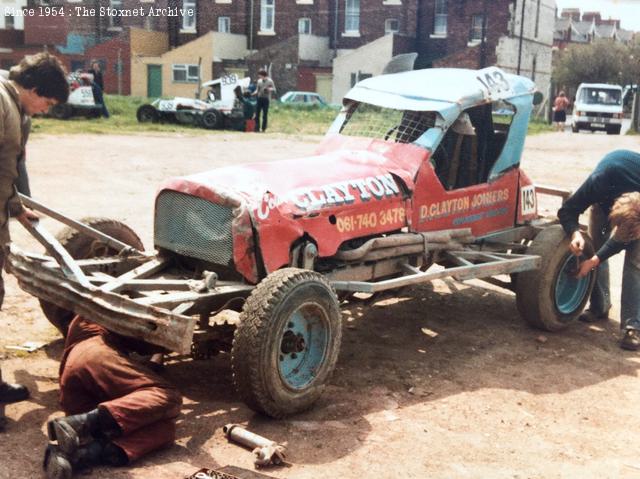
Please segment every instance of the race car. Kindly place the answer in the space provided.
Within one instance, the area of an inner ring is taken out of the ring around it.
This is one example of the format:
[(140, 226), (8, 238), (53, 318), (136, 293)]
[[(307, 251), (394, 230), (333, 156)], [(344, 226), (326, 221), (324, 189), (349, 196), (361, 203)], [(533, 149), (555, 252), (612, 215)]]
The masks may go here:
[(67, 79), (70, 89), (70, 93), (66, 103), (57, 104), (51, 107), (47, 115), (57, 119), (67, 119), (76, 116), (85, 116), (91, 118), (100, 117), (103, 112), (103, 105), (95, 103), (92, 87), (93, 75), (78, 71), (68, 75)]
[[(23, 253), (13, 245), (8, 264), (22, 288), (40, 298), (48, 318), (64, 333), (73, 314), (84, 315), (114, 331), (203, 359), (224, 350), (230, 353), (236, 391), (250, 408), (273, 417), (284, 417), (310, 408), (319, 398), (334, 370), (341, 344), (341, 304), (357, 293), (375, 294), (447, 277), (462, 281), (478, 277), (514, 291), (519, 313), (532, 326), (550, 331), (560, 331), (578, 317), (590, 294), (596, 276), (574, 277), (578, 259), (568, 251), (569, 240), (555, 218), (544, 218), (538, 214), (538, 195), (545, 194), (565, 198), (570, 192), (534, 185), (520, 166), (530, 113), (540, 98), (530, 80), (493, 67), (481, 70), (431, 69), (384, 75), (363, 80), (346, 93), (341, 110), (315, 154), (304, 158), (232, 166), (168, 180), (158, 189), (155, 207), (154, 252), (143, 253), (140, 241), (130, 228), (117, 222), (93, 221), (88, 226), (65, 219), (69, 229), (59, 235), (63, 245), (45, 241), (52, 258)], [(223, 321), (218, 313), (228, 308), (240, 312), (238, 322)], [(25, 198), (25, 204), (46, 213), (47, 209)], [(98, 251), (109, 256), (87, 260)]]
[(193, 98), (177, 97), (170, 99), (156, 99), (152, 103), (141, 105), (137, 110), (136, 115), (138, 122), (170, 122), (200, 126), (209, 129), (217, 129), (224, 128), (227, 124), (227, 120), (232, 111), (235, 97), (234, 89), (239, 86), (244, 90), (248, 89), (250, 78), (239, 79), (237, 75), (231, 74), (203, 83), (202, 87), (207, 88), (207, 100), (202, 100)]

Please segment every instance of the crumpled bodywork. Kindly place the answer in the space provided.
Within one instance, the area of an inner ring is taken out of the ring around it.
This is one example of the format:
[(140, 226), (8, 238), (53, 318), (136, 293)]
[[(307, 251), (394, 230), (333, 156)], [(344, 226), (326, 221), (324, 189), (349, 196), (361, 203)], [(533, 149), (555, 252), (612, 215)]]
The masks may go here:
[[(233, 233), (234, 240), (233, 255), (236, 268), (248, 280), (254, 282), (258, 280), (253, 236), (251, 226), (255, 228), (266, 273), (288, 264), (291, 245), (306, 233), (317, 241), (319, 256), (332, 256), (344, 241), (362, 235), (362, 228), (344, 226), (340, 235), (335, 234), (335, 213), (347, 211), (359, 214), (375, 205), (375, 210), (401, 206), (412, 189), (419, 166), (428, 158), (428, 151), (413, 145), (397, 144), (378, 140), (330, 137), (320, 147), (318, 155), (305, 158), (229, 167), (170, 180), (160, 190), (171, 190), (202, 198), (218, 204), (225, 204), (234, 208)], [(391, 231), (405, 226), (406, 221), (403, 215), (376, 227), (371, 227), (369, 233)]]
[[(527, 79), (507, 74), (494, 67), (478, 71), (446, 69), (423, 70), (371, 78), (357, 84), (345, 97), (345, 105), (313, 157), (229, 167), (171, 180), (161, 188), (196, 196), (213, 202), (232, 205), (235, 211), (232, 226), (234, 267), (248, 282), (257, 283), (261, 276), (291, 263), (290, 254), (293, 246), (302, 238), (316, 243), (319, 257), (332, 257), (346, 241), (408, 228), (413, 231), (470, 226), (476, 235), (514, 226), (519, 182), (519, 164), (531, 109), (534, 84)], [(430, 159), (451, 125), (464, 109), (497, 101), (504, 100), (514, 107), (513, 119), (503, 149), (484, 183), (448, 191), (440, 183)], [(385, 139), (348, 136), (342, 132), (352, 106), (360, 103), (375, 105), (397, 111), (434, 112), (434, 123), (415, 140), (407, 143), (389, 140), (390, 133), (383, 135)]]

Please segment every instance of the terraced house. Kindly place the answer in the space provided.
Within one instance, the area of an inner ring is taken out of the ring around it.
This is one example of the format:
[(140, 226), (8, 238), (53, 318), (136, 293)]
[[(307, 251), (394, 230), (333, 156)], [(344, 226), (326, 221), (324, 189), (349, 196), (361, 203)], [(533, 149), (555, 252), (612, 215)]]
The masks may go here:
[(63, 56), (70, 69), (85, 68), (94, 57), (104, 64), (106, 92), (149, 96), (194, 95), (198, 93), (198, 83), (228, 73), (254, 76), (258, 68), (268, 67), (281, 93), (291, 90), (314, 90), (336, 103), (357, 80), (380, 73), (391, 58), (397, 55), (413, 53), (415, 68), (454, 66), (476, 68), (492, 65), (533, 78), (544, 92), (549, 81), (555, 14), (555, 0), (27, 0), (3, 0), (36, 13), (32, 15), (4, 16), (0, 25), (0, 61), (5, 67), (18, 61), (24, 54), (47, 48)]

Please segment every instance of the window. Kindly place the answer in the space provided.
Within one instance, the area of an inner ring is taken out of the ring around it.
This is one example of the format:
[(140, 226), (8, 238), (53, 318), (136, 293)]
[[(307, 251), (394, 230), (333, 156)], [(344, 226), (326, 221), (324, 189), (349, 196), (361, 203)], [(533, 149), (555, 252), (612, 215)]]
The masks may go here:
[(275, 7), (275, 0), (261, 0), (261, 13), (260, 30), (265, 31), (274, 32)]
[(111, 9), (117, 11), (115, 12), (111, 11), (109, 17), (109, 26), (112, 28), (122, 28), (122, 19), (121, 14), (122, 4), (122, 0), (110, 0), (110, 5)]
[(308, 35), (311, 34), (311, 19), (309, 18), (300, 18), (298, 21), (298, 33), (300, 34), (304, 34)]
[(182, 30), (192, 31), (196, 31), (196, 0), (183, 0), (183, 8), (184, 10), (183, 15)]
[(9, 14), (5, 16), (5, 29), (10, 30), (16, 29), (15, 28), (15, 20), (13, 15), (11, 14)]
[(447, 5), (446, 0), (435, 0), (434, 22), (433, 33), (434, 35), (445, 36), (447, 35)]
[(537, 38), (539, 34), (539, 30), (540, 10), (540, 0), (537, 0), (536, 14), (535, 29), (535, 38)]
[(218, 18), (218, 32), (225, 33), (230, 33), (230, 17), (225, 16), (221, 16), (219, 17)]
[(396, 19), (389, 19), (385, 20), (385, 35), (399, 32), (399, 21)]
[(199, 66), (197, 65), (176, 64), (172, 66), (173, 82), (178, 83), (197, 83), (199, 79)]
[(484, 15), (473, 15), (470, 36), (470, 42), (481, 42), (483, 38), (483, 34), (485, 29), (485, 19)]
[(359, 31), (360, 3), (360, 0), (345, 0), (345, 33), (358, 33)]
[(446, 190), (451, 190), (488, 182), (492, 169), (503, 150), (516, 109), (510, 103), (499, 101), (492, 104), (481, 105), (465, 110), (448, 130), (432, 156), (431, 160), (437, 175)]

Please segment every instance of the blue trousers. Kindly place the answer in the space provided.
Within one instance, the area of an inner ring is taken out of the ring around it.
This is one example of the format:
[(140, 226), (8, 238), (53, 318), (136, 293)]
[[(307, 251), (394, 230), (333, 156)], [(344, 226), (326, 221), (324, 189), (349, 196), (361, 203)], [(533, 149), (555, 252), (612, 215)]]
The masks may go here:
[[(626, 249), (622, 277), (621, 308), (621, 317), (620, 324), (622, 330), (631, 329), (640, 330), (640, 240), (631, 243)], [(597, 269), (595, 286), (591, 295), (589, 310), (599, 316), (606, 315), (611, 307), (610, 288), (610, 278), (608, 261), (604, 261)], [(598, 204), (591, 207), (589, 231), (597, 251), (608, 238), (611, 231), (606, 217)]]

